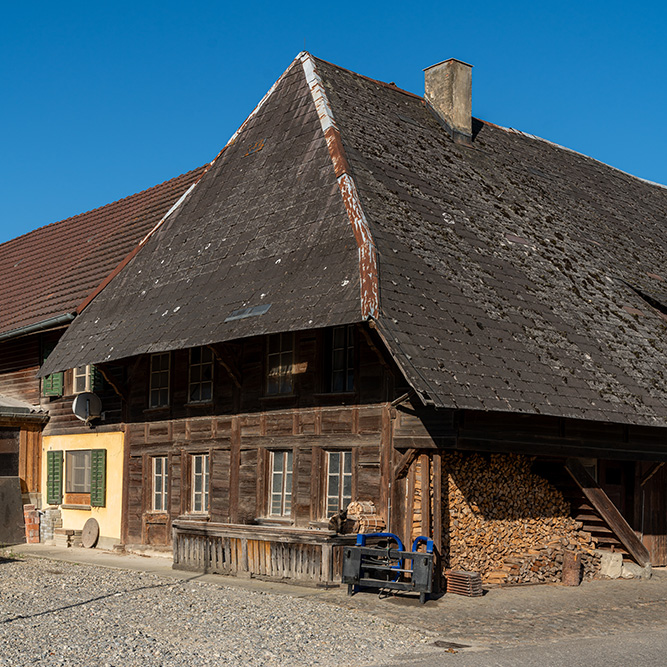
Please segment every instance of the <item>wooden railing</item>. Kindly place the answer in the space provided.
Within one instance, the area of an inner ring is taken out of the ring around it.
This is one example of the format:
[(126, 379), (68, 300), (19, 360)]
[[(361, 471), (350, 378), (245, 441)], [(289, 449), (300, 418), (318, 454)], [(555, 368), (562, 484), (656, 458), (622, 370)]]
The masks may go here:
[(241, 576), (252, 576), (317, 585), (340, 582), (342, 567), (342, 546), (354, 543), (354, 536), (340, 536), (330, 531), (271, 527), (267, 526), (208, 523), (175, 519), (172, 525), (173, 533), (173, 569)]

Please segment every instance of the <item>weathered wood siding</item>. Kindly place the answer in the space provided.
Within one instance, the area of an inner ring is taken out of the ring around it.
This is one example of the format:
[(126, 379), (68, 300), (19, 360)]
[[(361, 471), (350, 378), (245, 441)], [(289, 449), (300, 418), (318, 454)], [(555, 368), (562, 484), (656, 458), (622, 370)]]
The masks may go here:
[[(321, 529), (326, 526), (326, 451), (351, 450), (353, 463), (352, 494), (355, 500), (371, 500), (383, 513), (387, 498), (381, 478), (388, 463), (391, 429), (387, 427), (388, 413), (386, 402), (395, 397), (394, 375), (389, 362), (370, 347), (365, 336), (358, 335), (354, 391), (337, 395), (327, 391), (325, 331), (310, 331), (294, 334), (294, 391), (287, 396), (265, 396), (266, 338), (256, 337), (237, 344), (214, 346), (215, 355), (213, 400), (207, 405), (187, 404), (188, 350), (172, 352), (170, 406), (162, 409), (148, 409), (148, 357), (130, 361), (128, 368), (127, 440), (130, 462), (129, 489), (125, 540), (130, 543), (160, 541), (178, 517), (192, 517), (192, 454), (210, 455), (210, 509), (205, 518), (210, 522), (240, 524), (266, 522), (286, 528)], [(286, 520), (269, 518), (270, 451), (291, 450), (293, 458), (292, 512)], [(150, 489), (153, 456), (169, 456), (169, 512), (153, 512)]]
[(0, 343), (0, 395), (22, 400), (33, 405), (39, 404), (40, 396), (40, 383), (36, 376), (40, 363), (40, 342), (38, 336), (28, 336), (21, 338)]

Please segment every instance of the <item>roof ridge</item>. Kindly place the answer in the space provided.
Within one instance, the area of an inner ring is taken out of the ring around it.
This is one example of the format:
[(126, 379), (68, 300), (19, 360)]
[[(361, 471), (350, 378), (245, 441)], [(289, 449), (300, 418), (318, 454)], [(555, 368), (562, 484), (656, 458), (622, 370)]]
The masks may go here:
[(643, 183), (661, 188), (667, 190), (667, 184), (662, 184), (657, 182), (642, 178), (605, 162), (594, 157), (544, 138), (512, 127), (506, 127), (479, 119), (476, 119), (481, 122), (498, 128), (504, 131), (540, 141), (573, 154), (592, 160), (595, 162)]
[(424, 97), (412, 92), (399, 87), (392, 83), (388, 83), (359, 73), (331, 62), (312, 55), (307, 52), (302, 53), (306, 53), (315, 60), (326, 64), (337, 69), (348, 73), (371, 82), (389, 89), (390, 90), (401, 93), (414, 98), (424, 101)]

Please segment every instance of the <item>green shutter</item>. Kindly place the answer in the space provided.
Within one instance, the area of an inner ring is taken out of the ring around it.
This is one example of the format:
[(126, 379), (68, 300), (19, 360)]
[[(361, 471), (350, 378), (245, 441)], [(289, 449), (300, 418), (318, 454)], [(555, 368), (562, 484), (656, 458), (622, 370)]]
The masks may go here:
[(44, 396), (54, 396), (58, 397), (63, 395), (63, 384), (64, 372), (58, 372), (42, 378), (42, 392)]
[[(58, 372), (42, 378), (42, 394), (45, 396), (54, 396), (58, 397), (63, 395), (64, 376), (64, 372)], [(55, 347), (55, 342), (51, 343), (43, 344), (42, 355), (42, 364), (46, 360)]]
[(102, 392), (104, 380), (102, 373), (98, 370), (96, 366), (92, 365), (90, 367), (90, 390), (95, 393), (99, 393)]
[(63, 451), (47, 451), (47, 505), (57, 505), (62, 503), (63, 456)]
[(105, 507), (106, 483), (106, 449), (97, 449), (91, 451), (91, 506), (98, 507)]

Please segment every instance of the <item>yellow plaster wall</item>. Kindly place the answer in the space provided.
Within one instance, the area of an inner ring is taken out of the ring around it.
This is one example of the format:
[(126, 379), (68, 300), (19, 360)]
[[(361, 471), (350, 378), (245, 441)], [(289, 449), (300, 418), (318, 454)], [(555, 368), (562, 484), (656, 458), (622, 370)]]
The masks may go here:
[[(100, 527), (100, 537), (117, 541), (121, 539), (121, 530), (124, 434), (120, 432), (104, 433), (73, 434), (43, 437), (42, 477), (43, 501), (42, 506), (46, 506), (47, 471), (45, 463), (47, 459), (46, 451), (68, 451), (94, 449), (106, 449), (106, 500), (105, 507), (93, 507), (89, 509), (62, 509), (63, 528), (81, 530), (89, 517), (95, 517)], [(63, 468), (63, 485), (66, 474)]]

